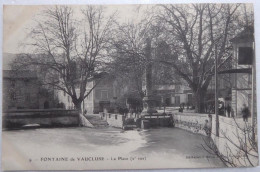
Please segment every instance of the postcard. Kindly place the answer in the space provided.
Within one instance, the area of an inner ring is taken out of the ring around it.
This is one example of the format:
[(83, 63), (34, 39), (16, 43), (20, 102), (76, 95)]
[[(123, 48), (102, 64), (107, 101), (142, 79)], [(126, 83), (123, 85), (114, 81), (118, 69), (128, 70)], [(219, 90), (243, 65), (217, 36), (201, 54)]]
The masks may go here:
[(70, 5), (3, 5), (2, 101), (2, 171), (24, 170), (89, 170), (201, 168), (258, 167), (258, 154), (255, 41), (254, 32), (254, 4), (248, 3), (187, 3), (183, 4), (172, 4)]

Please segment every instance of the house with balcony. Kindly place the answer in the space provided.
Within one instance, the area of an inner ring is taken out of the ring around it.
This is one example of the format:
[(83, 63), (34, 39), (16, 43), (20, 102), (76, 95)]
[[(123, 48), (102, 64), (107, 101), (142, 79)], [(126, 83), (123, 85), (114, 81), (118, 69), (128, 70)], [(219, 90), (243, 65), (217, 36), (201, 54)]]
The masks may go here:
[(231, 40), (233, 48), (233, 54), (230, 60), (225, 63), (229, 63), (229, 67), (218, 72), (220, 77), (223, 81), (224, 76), (229, 76), (229, 81), (230, 85), (227, 89), (226, 97), (228, 97), (226, 104), (230, 104), (235, 116), (241, 116), (241, 111), (244, 104), (249, 107), (250, 111), (255, 110), (256, 106), (252, 107), (252, 102), (257, 100), (254, 95), (254, 100), (252, 100), (252, 94), (255, 89), (255, 82), (252, 82), (252, 78), (256, 76), (252, 74), (255, 69), (254, 64), (255, 59), (254, 40), (254, 27), (248, 26), (241, 32), (235, 37)]

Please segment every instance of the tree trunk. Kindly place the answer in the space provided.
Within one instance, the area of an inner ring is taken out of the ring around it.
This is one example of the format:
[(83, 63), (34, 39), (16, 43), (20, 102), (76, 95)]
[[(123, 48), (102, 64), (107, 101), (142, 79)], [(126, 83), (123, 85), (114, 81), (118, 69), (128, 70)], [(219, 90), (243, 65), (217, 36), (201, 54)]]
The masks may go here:
[(205, 100), (206, 90), (204, 90), (198, 89), (200, 90), (193, 91), (193, 104), (195, 107), (195, 111), (198, 113), (203, 113), (205, 110)]
[(76, 110), (80, 111), (79, 112), (79, 117), (78, 115), (79, 122), (79, 126), (83, 126), (83, 123), (81, 119), (80, 115), (84, 115), (82, 113), (81, 105), (82, 101), (79, 101), (77, 100), (72, 102), (74, 103)]
[(81, 113), (82, 113), (81, 104), (81, 102), (77, 102), (75, 103), (74, 104), (76, 109)]

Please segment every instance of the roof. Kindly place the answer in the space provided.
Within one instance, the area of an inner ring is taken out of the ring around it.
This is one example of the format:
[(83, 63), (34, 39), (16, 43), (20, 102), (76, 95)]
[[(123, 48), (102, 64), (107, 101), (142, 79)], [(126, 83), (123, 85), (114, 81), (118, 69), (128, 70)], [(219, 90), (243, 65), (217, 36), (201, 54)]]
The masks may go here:
[(183, 93), (192, 93), (192, 90), (190, 89), (186, 90), (184, 90)]
[(244, 30), (237, 34), (234, 38), (229, 41), (234, 42), (239, 42), (243, 41), (242, 42), (250, 40), (253, 41), (254, 39), (254, 28), (253, 26), (249, 26), (244, 29)]
[(3, 57), (2, 61), (3, 65), (2, 63), (3, 70), (11, 70), (11, 65), (13, 62), (17, 57), (17, 55), (15, 54), (7, 53), (3, 53)]
[(3, 78), (18, 79), (37, 79), (37, 75), (35, 71), (23, 70), (15, 71), (17, 70), (3, 70)]

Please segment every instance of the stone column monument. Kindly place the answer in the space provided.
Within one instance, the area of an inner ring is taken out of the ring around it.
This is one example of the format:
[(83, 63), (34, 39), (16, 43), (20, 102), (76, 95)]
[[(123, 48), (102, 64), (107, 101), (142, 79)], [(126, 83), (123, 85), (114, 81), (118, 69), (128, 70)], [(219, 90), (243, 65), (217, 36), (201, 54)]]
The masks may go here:
[(156, 100), (153, 92), (152, 72), (152, 64), (151, 43), (151, 39), (149, 38), (147, 38), (146, 43), (145, 53), (146, 57), (145, 75), (145, 82), (146, 94), (144, 98), (143, 99), (143, 104), (144, 108), (142, 112), (142, 116), (148, 115), (152, 115), (153, 113), (157, 113), (156, 109), (155, 108), (156, 104)]

